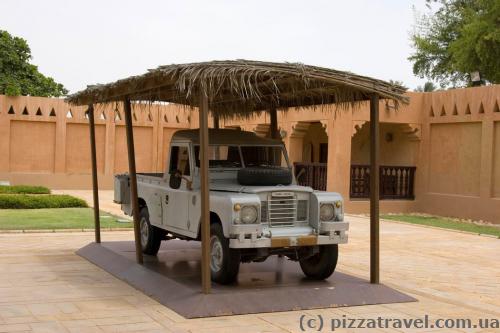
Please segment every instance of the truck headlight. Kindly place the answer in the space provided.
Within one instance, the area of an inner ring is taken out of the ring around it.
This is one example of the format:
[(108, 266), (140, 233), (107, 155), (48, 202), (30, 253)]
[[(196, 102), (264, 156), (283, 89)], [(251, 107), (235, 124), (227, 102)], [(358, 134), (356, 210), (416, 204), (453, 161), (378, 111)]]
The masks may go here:
[(257, 207), (253, 206), (243, 206), (241, 209), (240, 214), (240, 218), (242, 223), (246, 224), (250, 224), (255, 223), (258, 217)]
[(329, 203), (325, 203), (320, 205), (320, 220), (323, 221), (331, 221), (334, 219), (335, 213), (335, 209), (333, 204)]

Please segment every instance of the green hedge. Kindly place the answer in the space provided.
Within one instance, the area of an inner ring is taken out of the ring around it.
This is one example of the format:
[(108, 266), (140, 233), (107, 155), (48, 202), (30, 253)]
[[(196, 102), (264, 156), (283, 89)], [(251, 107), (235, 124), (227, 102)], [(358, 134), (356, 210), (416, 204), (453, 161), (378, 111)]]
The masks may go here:
[(51, 208), (61, 208), (84, 207), (88, 207), (87, 203), (84, 200), (67, 195), (40, 195), (12, 194), (0, 194), (0, 209), (28, 209)]
[(50, 190), (48, 188), (40, 186), (19, 185), (11, 186), (0, 185), (0, 194), (50, 194)]

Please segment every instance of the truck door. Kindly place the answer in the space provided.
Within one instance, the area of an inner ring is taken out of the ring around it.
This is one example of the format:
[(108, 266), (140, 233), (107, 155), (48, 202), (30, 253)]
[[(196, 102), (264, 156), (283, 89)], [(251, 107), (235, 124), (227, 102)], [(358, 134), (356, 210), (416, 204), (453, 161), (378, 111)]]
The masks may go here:
[[(192, 180), (192, 167), (190, 160), (189, 145), (187, 144), (173, 144), (171, 147), (169, 169), (169, 173), (167, 177), (167, 181), (168, 185), (162, 199), (163, 215), (162, 224), (170, 231), (183, 235), (192, 236), (192, 232), (189, 231), (191, 222), (189, 220), (188, 212), (192, 191), (188, 189), (187, 183)], [(176, 173), (182, 177), (179, 181), (170, 182), (170, 177)]]

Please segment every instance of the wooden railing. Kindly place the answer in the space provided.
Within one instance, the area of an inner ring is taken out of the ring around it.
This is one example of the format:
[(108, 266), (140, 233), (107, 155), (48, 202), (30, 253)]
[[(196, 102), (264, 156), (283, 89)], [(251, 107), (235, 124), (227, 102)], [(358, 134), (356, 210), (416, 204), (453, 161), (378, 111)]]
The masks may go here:
[(297, 179), (297, 184), (304, 186), (309, 186), (316, 190), (326, 191), (327, 175), (327, 163), (303, 163), (295, 162), (294, 165), (295, 175)]
[[(395, 199), (414, 200), (414, 183), (416, 167), (408, 166), (380, 166), (380, 199)], [(370, 192), (370, 165), (351, 165), (350, 188), (350, 197), (354, 199), (359, 198), (369, 198)]]

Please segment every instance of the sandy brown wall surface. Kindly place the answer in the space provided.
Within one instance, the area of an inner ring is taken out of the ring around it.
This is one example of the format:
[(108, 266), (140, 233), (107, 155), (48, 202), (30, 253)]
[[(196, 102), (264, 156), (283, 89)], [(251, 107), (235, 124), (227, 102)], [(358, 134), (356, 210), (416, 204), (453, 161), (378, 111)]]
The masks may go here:
[[(88, 120), (86, 114), (86, 108), (70, 106), (61, 99), (32, 97), (10, 97), (0, 95), (0, 169), (0, 180), (8, 181), (13, 184), (36, 184), (48, 186), (55, 189), (91, 189), (90, 171), (91, 167)], [(133, 117), (137, 170), (141, 172), (160, 172), (164, 169), (166, 154), (171, 136), (178, 129), (190, 127), (189, 119), (190, 111), (174, 105), (143, 105), (133, 104)], [(115, 105), (95, 105), (97, 162), (100, 189), (112, 189), (114, 174), (128, 171), (128, 163), (123, 110), (121, 104)]]
[[(415, 200), (387, 200), (381, 202), (381, 212), (419, 212), (484, 220), (500, 223), (500, 85), (424, 93), (408, 93), (411, 102), (396, 109), (391, 102), (380, 101), (381, 165), (416, 166), (415, 187)], [(39, 184), (62, 189), (91, 189), (88, 125), (84, 108), (70, 106), (60, 99), (29, 97), (9, 97), (0, 95), (0, 179), (16, 184)], [(366, 102), (353, 109), (337, 109), (334, 105), (313, 109), (292, 109), (287, 112), (278, 112), (279, 127), (292, 162), (309, 162), (312, 153), (313, 160), (318, 161), (320, 143), (328, 143), (327, 189), (341, 193), (345, 199), (347, 212), (366, 213), (370, 210), (368, 200), (349, 200), (351, 164), (369, 164), (369, 108)], [(144, 172), (160, 172), (164, 170), (171, 137), (177, 129), (198, 127), (198, 112), (172, 105), (135, 105), (133, 107), (133, 116), (137, 169)], [(96, 106), (96, 125), (97, 159), (100, 188), (112, 189), (114, 174), (128, 171), (123, 109), (119, 105)], [(257, 116), (242, 120), (223, 120), (220, 127), (244, 129), (265, 136), (269, 129), (269, 116), (264, 112)]]

